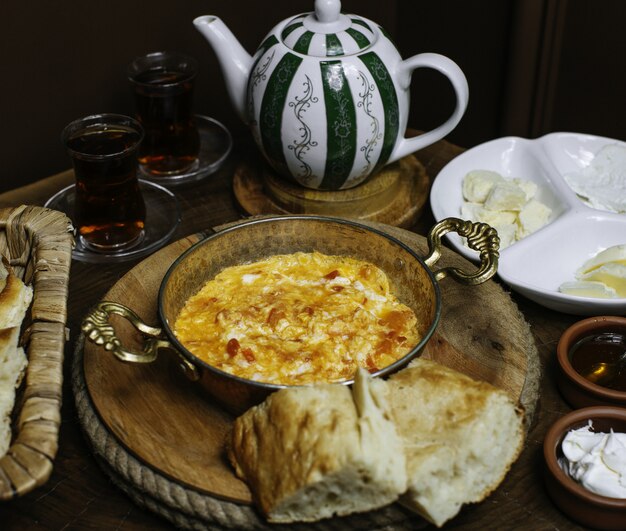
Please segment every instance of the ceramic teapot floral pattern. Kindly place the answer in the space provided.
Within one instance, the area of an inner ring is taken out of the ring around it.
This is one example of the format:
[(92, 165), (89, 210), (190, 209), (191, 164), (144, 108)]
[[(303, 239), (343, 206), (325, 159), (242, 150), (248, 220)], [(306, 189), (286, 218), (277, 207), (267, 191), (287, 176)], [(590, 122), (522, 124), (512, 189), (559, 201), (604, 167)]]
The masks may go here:
[[(251, 129), (258, 146), (274, 170), (306, 187), (324, 190), (336, 190), (350, 188), (359, 184), (382, 167), (441, 139), (458, 124), (467, 106), (468, 90), (465, 76), (455, 63), (440, 54), (425, 53), (403, 60), (387, 33), (374, 22), (359, 16), (341, 14), (339, 0), (316, 0), (314, 13), (301, 14), (279, 23), (267, 36), (253, 57), (246, 52), (220, 19), (212, 16), (199, 17), (193, 22), (211, 44), (218, 57), (234, 107)], [(405, 139), (409, 105), (409, 87), (413, 70), (421, 67), (434, 68), (448, 77), (456, 93), (456, 108), (448, 120), (438, 127), (415, 138)]]

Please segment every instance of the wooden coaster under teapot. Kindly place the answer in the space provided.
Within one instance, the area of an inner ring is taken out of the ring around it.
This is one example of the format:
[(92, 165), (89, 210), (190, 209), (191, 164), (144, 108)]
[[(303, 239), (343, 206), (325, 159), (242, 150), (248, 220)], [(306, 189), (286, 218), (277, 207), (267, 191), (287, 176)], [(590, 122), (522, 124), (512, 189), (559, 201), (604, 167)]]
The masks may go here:
[(272, 214), (314, 214), (381, 222), (390, 225), (409, 229), (420, 216), (427, 201), (430, 182), (423, 166), (413, 154), (387, 166), (360, 185), (346, 190), (324, 191), (305, 188), (278, 175), (268, 165), (244, 161), (238, 164), (234, 172), (233, 187), (235, 197), (240, 207), (249, 215)]

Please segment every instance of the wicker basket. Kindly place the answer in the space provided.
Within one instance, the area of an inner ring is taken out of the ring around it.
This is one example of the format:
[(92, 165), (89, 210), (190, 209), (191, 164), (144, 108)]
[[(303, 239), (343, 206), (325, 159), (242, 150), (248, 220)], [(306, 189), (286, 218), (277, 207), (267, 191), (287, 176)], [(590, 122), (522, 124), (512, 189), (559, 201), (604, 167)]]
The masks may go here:
[(10, 449), (0, 460), (0, 500), (7, 500), (21, 495), (45, 483), (51, 474), (57, 450), (61, 413), (64, 345), (66, 340), (67, 300), (72, 247), (74, 242), (70, 220), (60, 212), (33, 206), (0, 209), (0, 252), (8, 258), (14, 271), (25, 283), (33, 286), (33, 302), (23, 326), (21, 341), (25, 348), (29, 363), (14, 409), (13, 437)]

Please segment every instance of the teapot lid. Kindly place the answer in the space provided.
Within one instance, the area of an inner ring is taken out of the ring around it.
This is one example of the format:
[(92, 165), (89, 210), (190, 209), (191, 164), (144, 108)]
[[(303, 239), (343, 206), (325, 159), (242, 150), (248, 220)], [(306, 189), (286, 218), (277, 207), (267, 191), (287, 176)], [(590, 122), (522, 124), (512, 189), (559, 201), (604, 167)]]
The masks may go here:
[(287, 47), (296, 52), (306, 55), (320, 57), (336, 57), (354, 54), (365, 50), (373, 45), (377, 37), (376, 30), (371, 21), (354, 15), (346, 15), (341, 13), (341, 2), (337, 0), (315, 0), (315, 12), (298, 15), (287, 22), (281, 30), (281, 40)]

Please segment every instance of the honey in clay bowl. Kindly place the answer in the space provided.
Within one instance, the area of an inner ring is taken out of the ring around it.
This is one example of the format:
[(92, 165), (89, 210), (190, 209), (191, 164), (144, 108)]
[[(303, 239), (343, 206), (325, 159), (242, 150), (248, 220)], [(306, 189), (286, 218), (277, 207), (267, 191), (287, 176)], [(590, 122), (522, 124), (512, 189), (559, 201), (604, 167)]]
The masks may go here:
[(557, 383), (564, 398), (574, 408), (602, 405), (626, 407), (626, 318), (614, 316), (599, 316), (578, 321), (564, 332), (557, 345)]

